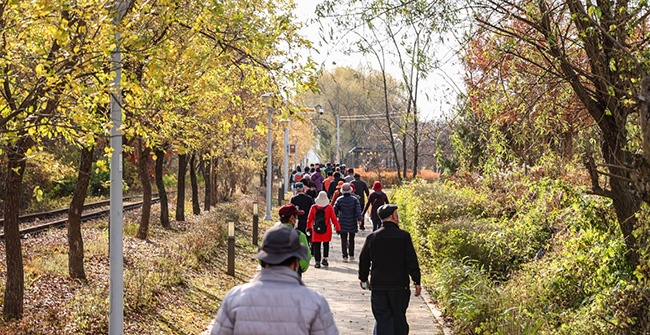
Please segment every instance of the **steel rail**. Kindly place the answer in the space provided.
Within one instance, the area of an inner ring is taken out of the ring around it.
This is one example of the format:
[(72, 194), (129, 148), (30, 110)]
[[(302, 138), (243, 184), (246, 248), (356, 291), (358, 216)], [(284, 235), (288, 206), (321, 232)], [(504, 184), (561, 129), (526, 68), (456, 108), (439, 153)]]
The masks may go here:
[[(56, 220), (37, 225), (31, 226), (26, 228), (20, 229), (20, 236), (22, 237), (29, 236), (43, 232), (49, 229), (61, 227), (66, 225), (68, 220), (67, 218), (65, 218)], [(110, 209), (104, 209), (82, 214), (81, 222), (83, 222), (102, 217), (107, 215), (110, 213)], [(130, 203), (125, 203), (123, 207), (124, 210), (130, 210), (141, 207), (143, 204), (142, 200), (138, 202)], [(154, 198), (151, 200), (153, 204), (161, 200), (158, 198)], [(0, 235), (0, 240), (4, 241), (4, 231)], [(62, 211), (67, 212), (67, 209), (62, 209)], [(127, 197), (130, 198), (135, 198), (138, 196)]]
[[(19, 222), (29, 221), (34, 219), (41, 218), (45, 218), (64, 214), (69, 211), (69, 207), (65, 208), (48, 211), (35, 213), (26, 214), (19, 217)], [(110, 200), (104, 200), (100, 201), (84, 204), (84, 209), (89, 208), (101, 206), (107, 206), (110, 204)], [(124, 201), (136, 198), (142, 198), (142, 195), (135, 195), (133, 196), (127, 196), (123, 198)], [(0, 227), (4, 227), (4, 220), (3, 217), (0, 221)]]

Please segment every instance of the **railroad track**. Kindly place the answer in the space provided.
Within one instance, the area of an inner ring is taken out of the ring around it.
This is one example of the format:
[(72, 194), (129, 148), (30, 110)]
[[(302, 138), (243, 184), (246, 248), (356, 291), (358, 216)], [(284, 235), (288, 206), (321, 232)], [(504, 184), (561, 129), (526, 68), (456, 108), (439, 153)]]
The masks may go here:
[[(64, 208), (50, 211), (35, 213), (26, 214), (19, 217), (19, 222), (27, 222), (39, 219), (45, 219), (66, 214), (70, 208)], [(88, 210), (94, 208), (106, 206), (110, 205), (110, 200), (105, 200), (84, 204), (84, 210)], [(129, 196), (123, 198), (123, 201), (127, 201), (132, 199), (141, 198), (143, 197), (141, 195)], [(4, 219), (0, 217), (0, 227), (4, 227)]]
[[(66, 215), (66, 217), (32, 225), (20, 229), (20, 236), (23, 237), (39, 233), (49, 229), (65, 226), (68, 220)], [(21, 224), (28, 221), (32, 221), (42, 219), (50, 219), (54, 216), (58, 216), (66, 214), (70, 208), (65, 208), (51, 211), (24, 215), (19, 218)], [(109, 215), (110, 212), (110, 208), (106, 209), (99, 209), (88, 212), (82, 213), (81, 221), (83, 222)], [(84, 211), (94, 208), (103, 207), (110, 205), (110, 200), (100, 201), (87, 204), (84, 205)], [(126, 202), (122, 205), (124, 211), (130, 210), (141, 207), (143, 203), (141, 200), (137, 202)], [(141, 196), (131, 196), (127, 197), (124, 197), (124, 201), (136, 198), (141, 198)], [(152, 199), (152, 203), (159, 202), (160, 199), (157, 197)], [(4, 240), (4, 232), (0, 232), (0, 240)], [(4, 226), (4, 220), (1, 220), (2, 226)]]

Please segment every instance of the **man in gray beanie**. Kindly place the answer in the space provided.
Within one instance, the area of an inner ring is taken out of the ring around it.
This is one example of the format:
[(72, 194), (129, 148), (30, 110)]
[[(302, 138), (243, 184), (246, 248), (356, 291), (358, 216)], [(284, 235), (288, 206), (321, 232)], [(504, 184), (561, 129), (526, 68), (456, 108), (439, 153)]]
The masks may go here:
[(284, 225), (278, 225), (267, 230), (255, 258), (259, 260), (262, 266), (260, 273), (249, 283), (234, 287), (226, 295), (214, 321), (210, 335), (239, 334), (259, 335), (272, 334), (311, 334), (334, 335), (339, 334), (328, 303), (322, 295), (305, 286), (298, 275), (299, 260), (307, 258), (307, 249), (300, 241), (298, 231)]

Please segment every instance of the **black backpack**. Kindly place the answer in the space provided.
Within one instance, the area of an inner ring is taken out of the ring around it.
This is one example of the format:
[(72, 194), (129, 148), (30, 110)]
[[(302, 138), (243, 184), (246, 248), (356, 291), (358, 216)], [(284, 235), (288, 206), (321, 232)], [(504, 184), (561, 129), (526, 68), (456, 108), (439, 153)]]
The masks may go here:
[(318, 234), (323, 234), (327, 232), (327, 228), (325, 216), (325, 208), (317, 208), (315, 216), (315, 221), (313, 227), (314, 232)]

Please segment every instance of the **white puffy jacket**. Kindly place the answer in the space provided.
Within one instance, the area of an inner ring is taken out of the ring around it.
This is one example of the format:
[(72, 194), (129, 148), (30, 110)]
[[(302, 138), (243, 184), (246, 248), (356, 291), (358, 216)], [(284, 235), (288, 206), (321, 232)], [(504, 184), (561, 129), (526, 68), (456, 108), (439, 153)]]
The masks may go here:
[(265, 267), (251, 282), (233, 288), (225, 296), (213, 324), (210, 335), (222, 335), (226, 334), (243, 335), (303, 335), (330, 335), (339, 334), (337, 329), (328, 303), (322, 295), (304, 286), (296, 272), (285, 266)]

